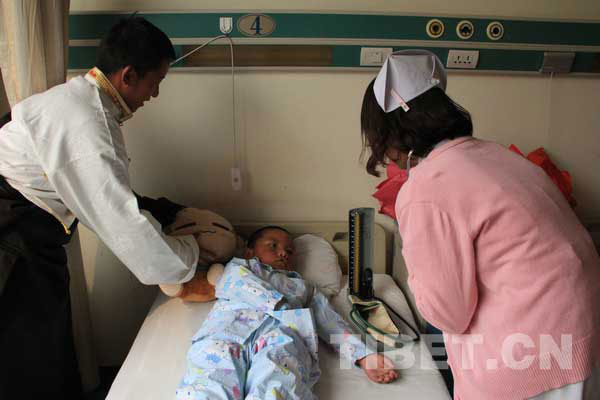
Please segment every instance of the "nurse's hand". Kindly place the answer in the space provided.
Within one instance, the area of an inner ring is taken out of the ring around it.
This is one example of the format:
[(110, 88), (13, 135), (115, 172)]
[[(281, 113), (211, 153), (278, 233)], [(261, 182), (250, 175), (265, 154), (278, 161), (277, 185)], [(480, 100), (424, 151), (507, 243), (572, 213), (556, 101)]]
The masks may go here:
[(373, 353), (357, 361), (362, 369), (363, 369), (370, 380), (377, 383), (390, 383), (398, 378), (398, 374), (394, 369), (394, 364), (390, 359), (381, 354)]

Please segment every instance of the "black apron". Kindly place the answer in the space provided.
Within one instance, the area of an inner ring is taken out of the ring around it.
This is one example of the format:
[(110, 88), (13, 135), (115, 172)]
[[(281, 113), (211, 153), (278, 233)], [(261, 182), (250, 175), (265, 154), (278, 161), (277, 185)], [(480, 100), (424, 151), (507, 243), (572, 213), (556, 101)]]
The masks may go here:
[[(60, 222), (48, 213), (26, 199), (0, 176), (0, 268), (8, 277), (0, 294), (0, 399), (82, 399), (81, 383), (73, 340), (67, 257), (64, 247), (71, 239)], [(72, 229), (77, 228), (74, 222)]]

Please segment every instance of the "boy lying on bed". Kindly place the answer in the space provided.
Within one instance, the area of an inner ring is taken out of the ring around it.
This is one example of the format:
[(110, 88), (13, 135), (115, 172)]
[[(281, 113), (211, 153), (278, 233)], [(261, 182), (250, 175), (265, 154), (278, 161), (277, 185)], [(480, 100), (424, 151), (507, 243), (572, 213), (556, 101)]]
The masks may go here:
[(278, 227), (266, 227), (255, 232), (249, 239), (245, 256), (247, 260), (235, 258), (228, 263), (216, 287), (217, 302), (193, 340), (193, 344), (188, 352), (188, 370), (177, 390), (177, 399), (247, 399), (264, 400), (297, 399), (304, 400), (317, 399), (312, 390), (320, 375), (317, 351), (319, 337), (333, 346), (339, 353), (364, 369), (369, 379), (379, 383), (389, 383), (398, 377), (391, 360), (368, 349), (358, 336), (353, 335), (347, 324), (333, 309), (324, 295), (293, 270), (293, 243), (287, 231)]

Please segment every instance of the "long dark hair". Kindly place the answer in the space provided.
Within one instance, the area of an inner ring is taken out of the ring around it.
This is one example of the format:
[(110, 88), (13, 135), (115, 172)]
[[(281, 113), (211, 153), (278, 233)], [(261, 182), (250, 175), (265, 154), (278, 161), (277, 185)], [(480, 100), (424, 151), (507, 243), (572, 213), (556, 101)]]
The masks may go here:
[(436, 144), (445, 139), (452, 139), (463, 136), (472, 136), (473, 126), (469, 112), (451, 99), (440, 88), (434, 87), (407, 103), (410, 109), (407, 113), (401, 107), (386, 114), (377, 103), (373, 89), (374, 79), (368, 86), (364, 95), (361, 113), (361, 127), (363, 142), (363, 151), (370, 150), (370, 154), (366, 167), (368, 173), (375, 176), (379, 176), (377, 169), (379, 165), (386, 165), (386, 152), (390, 147), (406, 153), (413, 149), (413, 154), (418, 157), (425, 157), (433, 148)]

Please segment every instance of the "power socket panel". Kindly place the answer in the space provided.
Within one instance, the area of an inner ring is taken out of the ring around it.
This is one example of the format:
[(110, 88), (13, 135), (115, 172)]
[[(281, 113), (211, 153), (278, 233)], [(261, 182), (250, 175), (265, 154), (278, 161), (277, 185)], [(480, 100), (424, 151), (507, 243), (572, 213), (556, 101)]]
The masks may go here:
[(381, 66), (386, 60), (389, 55), (393, 52), (393, 48), (380, 48), (364, 47), (361, 48), (360, 61), (360, 66)]
[(479, 55), (479, 51), (475, 50), (449, 50), (448, 55), (446, 67), (448, 68), (463, 69), (476, 69), (478, 62)]

